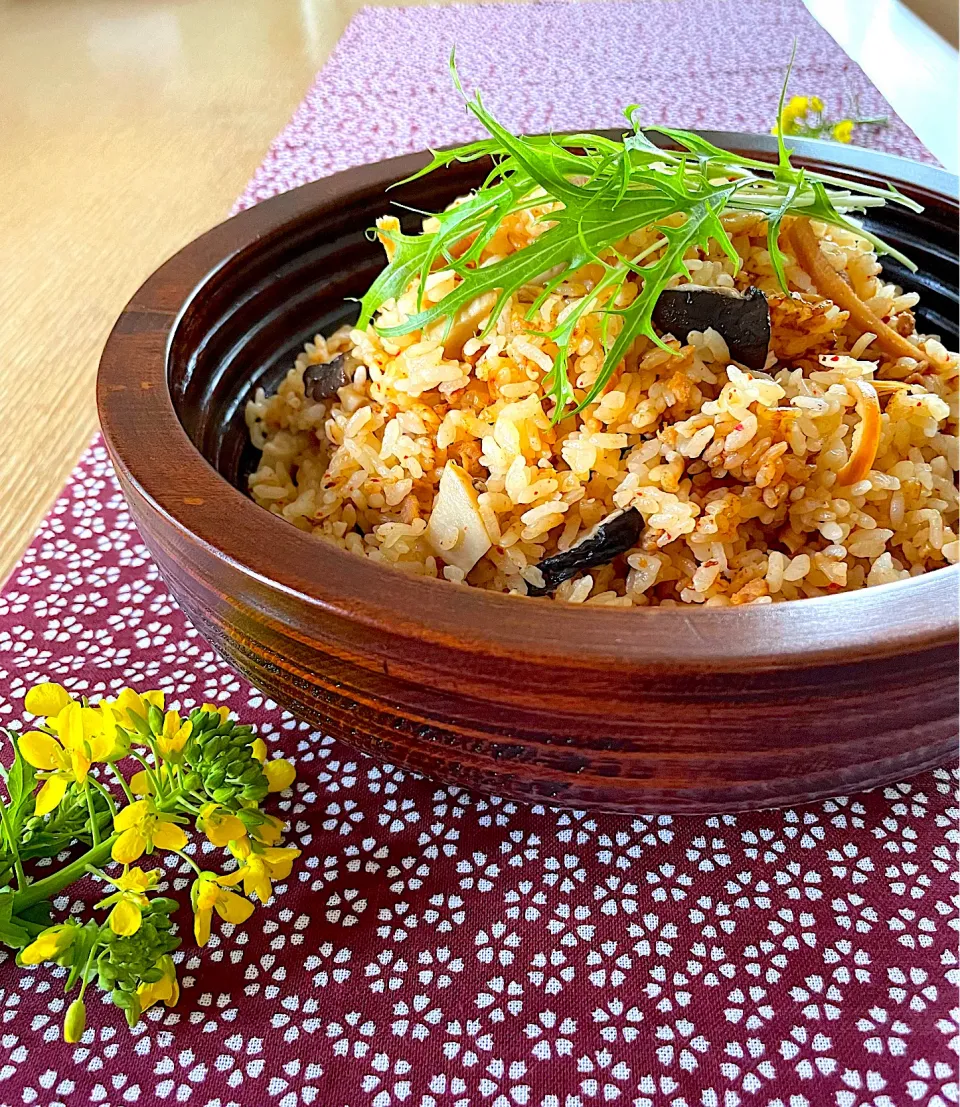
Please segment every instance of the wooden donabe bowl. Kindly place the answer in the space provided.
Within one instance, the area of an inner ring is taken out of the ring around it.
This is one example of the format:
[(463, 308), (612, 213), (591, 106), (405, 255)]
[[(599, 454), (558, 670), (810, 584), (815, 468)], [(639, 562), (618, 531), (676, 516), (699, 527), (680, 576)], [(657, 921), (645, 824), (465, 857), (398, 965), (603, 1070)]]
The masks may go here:
[[(383, 264), (382, 249), (363, 234), (393, 201), (436, 211), (483, 179), (484, 164), (458, 165), (384, 195), (385, 188), (425, 164), (421, 154), (346, 171), (267, 201), (204, 234), (163, 265), (136, 293), (112, 331), (99, 368), (98, 401), (105, 440), (136, 523), (174, 596), (209, 642), (256, 686), (304, 720), (378, 758), (459, 784), (533, 801), (634, 812), (731, 810), (796, 802), (887, 782), (954, 758), (956, 741), (958, 572), (953, 567), (895, 584), (826, 598), (739, 609), (611, 609), (558, 605), (406, 576), (303, 534), (253, 503), (243, 491), (252, 460), (242, 409), (256, 385), (275, 388), (305, 341), (342, 323)], [(867, 180), (887, 177), (928, 206), (923, 217), (886, 208), (870, 220), (918, 260), (927, 313), (919, 325), (956, 342), (957, 180), (942, 171), (873, 153), (798, 143), (797, 162)], [(725, 134), (709, 136), (730, 149), (770, 156), (771, 139)]]

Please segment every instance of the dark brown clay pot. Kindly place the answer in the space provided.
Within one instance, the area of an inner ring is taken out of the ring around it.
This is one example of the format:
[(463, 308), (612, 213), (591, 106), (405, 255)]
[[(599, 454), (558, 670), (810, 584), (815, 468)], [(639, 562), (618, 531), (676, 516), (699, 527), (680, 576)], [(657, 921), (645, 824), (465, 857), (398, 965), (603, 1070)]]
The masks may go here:
[[(297, 715), (374, 756), (448, 781), (535, 801), (632, 811), (708, 811), (791, 803), (887, 782), (955, 757), (957, 696), (957, 569), (943, 570), (896, 584), (827, 598), (736, 610), (609, 610), (567, 607), (407, 577), (319, 542), (260, 509), (241, 490), (252, 459), (241, 412), (254, 385), (275, 386), (305, 341), (350, 317), (348, 297), (362, 294), (383, 262), (380, 250), (363, 233), (393, 200), (435, 211), (483, 178), (483, 165), (455, 166), (384, 196), (384, 189), (425, 162), (416, 155), (344, 172), (265, 202), (204, 234), (159, 269), (134, 296), (110, 335), (101, 363), (97, 393), (104, 436), (136, 522), (172, 592), (210, 643), (255, 684)], [(922, 326), (956, 341), (957, 180), (938, 170), (879, 155), (808, 142), (799, 147), (797, 161), (862, 179), (889, 178), (928, 206), (922, 217), (887, 208), (870, 220), (921, 262)], [(714, 138), (729, 148), (770, 155), (772, 140), (723, 134)]]

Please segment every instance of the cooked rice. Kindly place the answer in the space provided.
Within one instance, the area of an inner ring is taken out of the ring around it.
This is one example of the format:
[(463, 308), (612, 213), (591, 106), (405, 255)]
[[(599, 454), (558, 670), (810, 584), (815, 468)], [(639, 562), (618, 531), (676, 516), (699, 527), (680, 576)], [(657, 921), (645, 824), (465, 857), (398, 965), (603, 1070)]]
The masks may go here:
[[(246, 412), (251, 441), (263, 454), (249, 487), (256, 502), (296, 526), (350, 551), (412, 573), (520, 595), (543, 582), (536, 563), (569, 547), (616, 508), (637, 507), (646, 524), (634, 551), (559, 585), (556, 601), (617, 606), (759, 604), (823, 595), (896, 581), (958, 561), (957, 360), (935, 339), (916, 335), (912, 311), (918, 297), (884, 281), (870, 243), (853, 233), (813, 223), (828, 259), (873, 311), (917, 346), (917, 358), (887, 359), (869, 334), (854, 333), (839, 307), (818, 297), (810, 277), (787, 252), (790, 298), (782, 295), (772, 270), (763, 217), (735, 212), (721, 219), (743, 262), (739, 275), (717, 246), (688, 253), (690, 280), (699, 286), (760, 287), (770, 301), (772, 338), (766, 373), (750, 373), (730, 364), (725, 340), (712, 329), (672, 344), (675, 356), (640, 338), (597, 400), (580, 415), (551, 426), (552, 403), (541, 387), (557, 349), (544, 333), (587, 291), (600, 268), (586, 265), (546, 300), (532, 324), (523, 318), (539, 289), (521, 289), (486, 337), (479, 338), (491, 306), (485, 302), (459, 357), (447, 357), (439, 331), (389, 339), (347, 328), (309, 343), (272, 397), (258, 388)], [(471, 478), (491, 548), (465, 576), (425, 534), (446, 461), (457, 461)], [(836, 478), (851, 454), (858, 417), (856, 380), (902, 382), (881, 388), (881, 439), (874, 464), (862, 481), (840, 488)], [(603, 360), (598, 315), (587, 315), (571, 343), (570, 371), (579, 401), (596, 378)], [(315, 403), (304, 396), (304, 367), (350, 352), (359, 367), (335, 400)], [(534, 210), (508, 217), (483, 257), (501, 256), (522, 247), (544, 229)], [(415, 312), (416, 286), (384, 306), (377, 321), (392, 326)], [(424, 295), (436, 303), (458, 279), (447, 271), (430, 274)], [(634, 255), (654, 243), (656, 230), (645, 228), (620, 248)], [(636, 285), (625, 284), (621, 304), (634, 298)]]

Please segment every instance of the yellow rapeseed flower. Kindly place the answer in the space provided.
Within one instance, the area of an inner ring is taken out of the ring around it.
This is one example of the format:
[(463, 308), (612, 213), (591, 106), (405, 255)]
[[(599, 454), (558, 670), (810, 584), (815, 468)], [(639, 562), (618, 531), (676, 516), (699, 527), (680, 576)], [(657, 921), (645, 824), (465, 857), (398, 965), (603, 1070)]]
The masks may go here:
[[(825, 107), (823, 100), (817, 96), (793, 96), (784, 105), (781, 118), (782, 134), (787, 135), (804, 133), (817, 135), (823, 126), (822, 117)], [(772, 134), (779, 134), (779, 127), (776, 123), (771, 129)]]
[[(808, 97), (793, 96), (783, 107), (780, 123), (785, 135), (796, 133), (798, 126), (803, 120), (806, 115), (810, 101)], [(772, 133), (778, 133), (778, 126), (772, 127)]]
[(28, 965), (35, 965), (46, 961), (55, 960), (70, 946), (76, 937), (79, 927), (62, 924), (58, 924), (44, 930), (34, 941), (19, 952), (18, 959), (21, 964)]
[(179, 998), (179, 987), (177, 979), (175, 966), (170, 956), (164, 954), (157, 963), (157, 967), (164, 973), (160, 980), (152, 983), (141, 983), (137, 989), (137, 994), (141, 1007), (141, 1011), (145, 1011), (158, 1002), (162, 1002), (168, 1007), (175, 1006)]
[(262, 739), (258, 738), (251, 743), (251, 750), (254, 757), (262, 763), (263, 771), (268, 783), (268, 792), (281, 792), (290, 787), (296, 779), (296, 771), (294, 765), (289, 761), (283, 758), (267, 761), (267, 747)]
[(266, 904), (272, 894), (272, 881), (285, 879), (290, 873), (293, 861), (299, 856), (301, 851), (295, 848), (282, 848), (266, 847), (254, 852), (244, 843), (234, 854), (242, 858), (239, 868), (235, 871), (219, 878), (221, 884), (228, 887), (243, 883), (244, 891), (247, 895), (256, 894), (262, 903)]
[(184, 722), (176, 711), (170, 710), (165, 714), (162, 731), (156, 738), (158, 752), (164, 758), (175, 762), (180, 760), (180, 755), (192, 732), (192, 723), (188, 720)]
[(235, 893), (226, 890), (220, 886), (224, 878), (210, 872), (202, 872), (191, 888), (191, 900), (194, 912), (194, 931), (197, 944), (202, 947), (209, 941), (212, 913), (215, 909), (222, 920), (236, 924), (245, 922), (253, 912), (254, 906), (250, 901)]
[(273, 846), (280, 842), (285, 824), (283, 820), (273, 816), (263, 815), (263, 822), (249, 829), (249, 836), (264, 845)]
[(107, 921), (114, 933), (123, 936), (133, 935), (139, 930), (142, 922), (142, 910), (149, 905), (148, 897), (143, 893), (156, 887), (162, 875), (162, 870), (156, 869), (146, 872), (139, 868), (125, 869), (124, 873), (111, 881), (118, 890), (98, 903), (96, 907), (114, 906)]
[(100, 713), (102, 731), (103, 735), (111, 741), (112, 747), (106, 759), (110, 761), (115, 761), (127, 756), (130, 750), (130, 741), (120, 723), (118, 714), (109, 701), (102, 701), (96, 706)]
[(854, 123), (849, 119), (845, 119), (838, 122), (833, 126), (832, 133), (834, 140), (843, 143), (850, 143), (852, 139)]
[(104, 734), (101, 712), (70, 701), (51, 721), (51, 727), (56, 730), (56, 737), (40, 731), (29, 731), (19, 738), (18, 743), (21, 754), (28, 763), (41, 771), (40, 777), (46, 781), (36, 797), (35, 810), (37, 815), (42, 816), (55, 809), (61, 801), (71, 783), (83, 783), (93, 761), (106, 761), (115, 748), (113, 738)]
[(67, 691), (60, 684), (47, 682), (33, 686), (26, 694), (24, 702), (24, 707), (27, 712), (36, 716), (55, 717), (72, 701)]
[(186, 833), (176, 823), (173, 817), (158, 810), (152, 798), (147, 797), (132, 804), (120, 811), (114, 818), (114, 830), (120, 833), (113, 845), (111, 854), (114, 860), (127, 865), (138, 859), (145, 852), (152, 852), (155, 847), (162, 849), (182, 849), (188, 842)]
[(201, 809), (197, 822), (197, 826), (214, 846), (225, 847), (231, 840), (238, 841), (244, 838), (246, 834), (246, 828), (243, 822), (233, 813), (215, 803), (211, 802), (204, 805)]
[(133, 731), (137, 729), (132, 716), (138, 716), (142, 721), (146, 722), (150, 706), (155, 706), (162, 711), (164, 706), (164, 692), (155, 690), (139, 694), (131, 688), (124, 688), (119, 694), (115, 701), (108, 701), (108, 705), (112, 708), (117, 717), (119, 724), (129, 731)]
[(219, 706), (209, 703), (203, 703), (201, 709), (204, 712), (219, 715), (222, 724), (226, 722), (229, 718), (230, 710), (227, 706)]

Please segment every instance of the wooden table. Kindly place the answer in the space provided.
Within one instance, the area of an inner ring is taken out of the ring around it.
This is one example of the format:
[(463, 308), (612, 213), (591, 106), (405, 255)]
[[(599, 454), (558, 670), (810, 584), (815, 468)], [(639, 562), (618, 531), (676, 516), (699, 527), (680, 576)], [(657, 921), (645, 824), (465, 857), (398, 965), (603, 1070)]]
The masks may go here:
[[(12, 568), (96, 427), (93, 384), (97, 362), (107, 332), (126, 300), (156, 265), (197, 234), (223, 218), (362, 0), (18, 0), (0, 0), (0, 244), (0, 417), (8, 439), (0, 459), (0, 581)], [(880, 85), (909, 123), (911, 110)], [(843, 31), (823, 21), (844, 46)], [(883, 8), (900, 8), (898, 0), (881, 0)]]
[(8, 431), (0, 459), (0, 581), (7, 575), (97, 427), (93, 384), (101, 346), (124, 303), (156, 265), (203, 230), (224, 218), (362, 0), (0, 0), (0, 243), (0, 422)]

